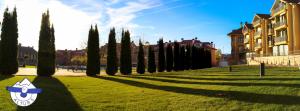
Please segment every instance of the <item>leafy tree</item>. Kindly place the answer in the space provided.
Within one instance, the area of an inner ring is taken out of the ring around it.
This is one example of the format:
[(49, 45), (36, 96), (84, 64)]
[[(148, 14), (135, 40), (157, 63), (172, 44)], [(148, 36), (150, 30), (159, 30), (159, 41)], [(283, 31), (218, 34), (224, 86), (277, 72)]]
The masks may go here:
[(116, 37), (115, 39), (116, 35), (115, 28), (113, 28), (110, 30), (108, 43), (107, 58), (107, 64), (106, 73), (109, 75), (114, 75), (116, 74), (118, 70), (117, 61), (116, 45)]
[(180, 55), (180, 45), (176, 40), (174, 43), (174, 71), (179, 71), (180, 69), (180, 58), (181, 60)]
[(12, 13), (9, 12), (8, 8), (6, 8), (4, 13), (2, 25), (1, 34), (1, 48), (0, 50), (2, 51), (0, 54), (0, 62), (1, 60), (0, 69), (0, 73), (7, 75), (11, 75), (17, 73), (18, 71), (18, 62), (17, 58), (18, 50), (18, 32), (17, 13), (16, 9), (15, 7)]
[(158, 41), (159, 51), (159, 56), (158, 60), (159, 58), (158, 63), (158, 72), (164, 72), (165, 70), (165, 65), (166, 67), (165, 60), (165, 49), (163, 39), (162, 38)]
[(50, 24), (50, 22), (49, 17), (50, 19), (49, 11), (45, 12), (47, 13), (43, 13), (42, 18), (40, 33), (39, 38), (39, 42), (38, 57), (37, 74), (40, 76), (50, 76), (54, 74), (55, 72), (55, 54), (54, 35), (54, 30), (53, 26), (51, 29)]
[(121, 48), (120, 66), (120, 72), (125, 75), (128, 75), (132, 73), (132, 68), (131, 53), (131, 48), (130, 33), (129, 31), (125, 31), (125, 32), (123, 31), (122, 33)]
[(173, 51), (171, 42), (169, 42), (167, 46), (167, 50), (166, 55), (167, 58), (166, 59), (167, 62), (166, 69), (169, 73), (170, 72), (173, 70), (173, 63), (174, 65), (173, 58)]
[(153, 50), (153, 47), (151, 46), (149, 46), (148, 53), (148, 72), (151, 73), (157, 72), (156, 71), (155, 56), (155, 54)]
[(87, 61), (87, 69), (86, 74), (89, 76), (94, 76), (98, 74), (100, 74), (100, 64), (99, 41), (99, 35), (97, 26), (96, 24), (95, 28), (94, 30), (92, 26), (89, 32), (88, 41), (88, 42)]
[(146, 73), (145, 72), (145, 61), (144, 63), (145, 60), (144, 55), (144, 51), (143, 47), (144, 47), (140, 39), (139, 43), (139, 47), (138, 56), (137, 61), (138, 59), (137, 68), (137, 73), (142, 74)]

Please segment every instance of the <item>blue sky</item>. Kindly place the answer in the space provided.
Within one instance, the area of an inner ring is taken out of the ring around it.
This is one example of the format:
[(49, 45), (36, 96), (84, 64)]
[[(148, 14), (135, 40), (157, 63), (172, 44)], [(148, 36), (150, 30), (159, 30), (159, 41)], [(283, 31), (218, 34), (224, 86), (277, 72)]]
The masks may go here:
[[(144, 41), (148, 41), (153, 44), (161, 37), (163, 37), (165, 41), (173, 40), (181, 40), (181, 38), (190, 39), (197, 37), (202, 41), (211, 41), (215, 43), (217, 48), (222, 49), (224, 53), (230, 53), (230, 40), (227, 36), (227, 33), (234, 29), (239, 27), (241, 21), (246, 21), (251, 22), (255, 13), (269, 13), (274, 0), (32, 0), (29, 2), (25, 0), (4, 0), (0, 2), (1, 12), (1, 16), (5, 7), (10, 7), (17, 6), (18, 10), (19, 18), (18, 17), (20, 34), (19, 41), (24, 45), (37, 47), (38, 35), (41, 13), (48, 9), (50, 9), (51, 19), (56, 29), (56, 43), (58, 49), (69, 49), (82, 48), (83, 42), (87, 40), (87, 33), (91, 24), (98, 24), (100, 31), (100, 36), (101, 45), (104, 45), (107, 41), (108, 32), (110, 27), (116, 27), (119, 33), (122, 27), (130, 30), (132, 34), (132, 40), (137, 41), (141, 38)], [(31, 18), (27, 16), (31, 14)]]

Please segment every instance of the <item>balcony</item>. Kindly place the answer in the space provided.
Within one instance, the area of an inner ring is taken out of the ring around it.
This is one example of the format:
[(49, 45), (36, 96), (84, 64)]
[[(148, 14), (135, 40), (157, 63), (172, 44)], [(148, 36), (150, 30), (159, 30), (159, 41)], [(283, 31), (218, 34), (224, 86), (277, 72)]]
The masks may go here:
[(274, 30), (271, 28), (269, 28), (268, 31), (268, 35), (273, 35), (274, 34)]
[(250, 38), (249, 40), (249, 38), (245, 38), (244, 41), (244, 43), (249, 43)]
[(274, 9), (272, 15), (273, 13), (273, 16), (279, 12), (285, 9), (287, 7), (284, 5), (278, 5), (280, 6)]
[(278, 28), (282, 26), (286, 26), (287, 24), (285, 20), (277, 22), (274, 24), (275, 29)]
[(274, 41), (273, 40), (269, 40), (268, 42), (268, 46), (271, 47), (275, 46), (274, 45)]
[(262, 31), (258, 31), (254, 33), (254, 38), (257, 39), (255, 38), (260, 38), (262, 33)]
[(255, 48), (261, 48), (262, 44), (260, 43), (255, 43)]
[(287, 36), (282, 36), (280, 37), (275, 37), (275, 44), (277, 44), (286, 43), (287, 41)]

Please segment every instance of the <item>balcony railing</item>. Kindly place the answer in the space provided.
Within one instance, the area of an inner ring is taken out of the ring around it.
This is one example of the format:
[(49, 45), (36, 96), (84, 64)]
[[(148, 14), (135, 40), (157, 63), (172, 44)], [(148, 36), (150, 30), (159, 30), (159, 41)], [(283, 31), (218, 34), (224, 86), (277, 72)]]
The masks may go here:
[(287, 36), (282, 36), (280, 37), (275, 37), (275, 43), (285, 42), (284, 41), (286, 42), (287, 40)]
[(268, 29), (268, 34), (270, 35), (274, 34), (274, 30), (271, 28)]
[(271, 47), (275, 46), (274, 45), (274, 41), (273, 40), (269, 40), (268, 42), (268, 46)]
[(259, 36), (257, 37), (261, 36), (262, 32), (262, 31), (258, 31), (254, 33), (254, 36), (256, 37)]
[(277, 22), (274, 24), (275, 29), (276, 28), (278, 28), (279, 27), (287, 24), (285, 20)]
[(255, 47), (257, 48), (261, 48), (262, 44), (260, 43), (255, 43)]
[(249, 38), (245, 38), (244, 41), (244, 43), (249, 43), (250, 38), (249, 40)]
[(285, 9), (285, 5), (279, 5), (279, 7), (278, 7), (273, 10), (273, 14), (275, 14)]

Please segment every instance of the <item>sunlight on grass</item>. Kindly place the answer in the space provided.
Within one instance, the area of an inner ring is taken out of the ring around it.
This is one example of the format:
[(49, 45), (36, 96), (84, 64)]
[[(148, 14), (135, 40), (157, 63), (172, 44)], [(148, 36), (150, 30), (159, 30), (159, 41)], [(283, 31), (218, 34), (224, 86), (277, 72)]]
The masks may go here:
[(215, 68), (177, 72), (167, 72), (163, 73), (139, 75), (135, 74), (131, 76), (119, 76), (75, 77), (55, 77), (51, 78), (28, 76), (35, 86), (43, 89), (43, 93), (39, 94), (37, 100), (33, 105), (26, 108), (16, 107), (10, 99), (9, 92), (5, 90), (5, 86), (11, 86), (16, 82), (22, 80), (25, 76), (8, 77), (4, 76), (0, 76), (0, 92), (2, 92), (0, 96), (0, 110), (44, 110), (48, 109), (55, 110), (69, 110), (74, 111), (79, 110), (179, 110), (177, 111), (190, 110), (192, 111), (197, 110), (296, 110), (300, 108), (300, 72), (297, 68), (281, 67), (267, 67), (266, 72), (266, 76), (261, 78), (259, 74), (258, 66), (233, 66), (233, 72), (228, 72), (228, 68)]

